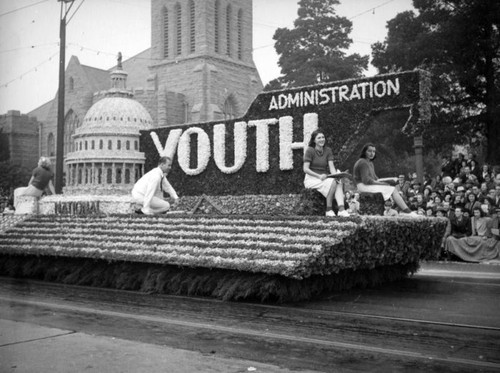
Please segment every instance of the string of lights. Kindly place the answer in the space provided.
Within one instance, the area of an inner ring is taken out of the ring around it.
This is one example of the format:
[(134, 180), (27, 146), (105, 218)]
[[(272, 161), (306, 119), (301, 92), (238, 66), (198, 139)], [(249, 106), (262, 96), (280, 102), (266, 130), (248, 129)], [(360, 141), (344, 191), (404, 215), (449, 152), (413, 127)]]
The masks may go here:
[(39, 67), (46, 63), (50, 61), (60, 53), (58, 52), (57, 52), (53, 54), (48, 58), (37, 65), (28, 70), (22, 74), (11, 80), (0, 84), (0, 88), (7, 88), (9, 84), (13, 83), (17, 80), (22, 80), (23, 77), (32, 72), (37, 72)]

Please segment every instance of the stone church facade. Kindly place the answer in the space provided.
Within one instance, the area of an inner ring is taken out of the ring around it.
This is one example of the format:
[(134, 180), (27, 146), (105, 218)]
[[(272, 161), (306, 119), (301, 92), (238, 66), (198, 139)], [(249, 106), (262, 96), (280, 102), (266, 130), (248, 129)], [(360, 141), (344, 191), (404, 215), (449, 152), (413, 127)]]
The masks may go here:
[[(135, 56), (123, 61), (122, 68), (128, 73), (127, 88), (138, 102), (143, 105), (151, 116), (154, 128), (178, 124), (221, 120), (242, 116), (263, 87), (252, 57), (252, 0), (151, 0), (151, 47)], [(74, 133), (81, 126), (88, 109), (102, 98), (111, 87), (110, 74), (116, 67), (104, 70), (80, 64), (77, 56), (71, 56), (65, 72), (65, 110), (64, 155), (75, 151)], [(57, 125), (57, 96), (52, 100), (27, 114), (31, 117), (36, 117), (40, 124), (39, 154), (52, 157), (55, 163)]]

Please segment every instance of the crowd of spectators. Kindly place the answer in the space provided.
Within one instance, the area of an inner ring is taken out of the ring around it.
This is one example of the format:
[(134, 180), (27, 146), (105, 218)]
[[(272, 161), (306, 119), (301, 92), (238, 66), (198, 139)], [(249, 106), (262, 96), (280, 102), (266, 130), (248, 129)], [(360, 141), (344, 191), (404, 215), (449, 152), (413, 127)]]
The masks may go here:
[[(500, 208), (500, 169), (486, 164), (480, 165), (472, 153), (466, 157), (460, 153), (456, 158), (444, 157), (441, 167), (441, 172), (433, 177), (425, 176), (423, 183), (418, 181), (416, 172), (408, 175), (399, 174), (396, 189), (412, 211), (419, 215), (449, 217), (453, 215), (456, 207), (460, 207), (466, 217), (472, 216), (474, 208), (479, 207), (487, 217), (495, 213), (496, 209)], [(359, 193), (347, 192), (344, 198), (349, 206), (349, 212), (355, 214), (359, 209)], [(391, 200), (386, 201), (384, 215), (392, 216), (400, 213)]]

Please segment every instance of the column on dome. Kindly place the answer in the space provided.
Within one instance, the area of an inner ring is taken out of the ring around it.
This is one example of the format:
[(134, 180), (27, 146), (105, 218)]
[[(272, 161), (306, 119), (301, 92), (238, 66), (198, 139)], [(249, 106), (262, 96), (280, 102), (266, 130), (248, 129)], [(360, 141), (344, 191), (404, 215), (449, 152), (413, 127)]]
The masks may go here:
[(136, 178), (136, 168), (138, 166), (134, 163), (132, 163), (131, 175), (131, 179), (130, 179), (132, 184), (135, 184)]
[(122, 165), (121, 180), (121, 184), (124, 185), (125, 185), (125, 172), (126, 166), (125, 161)]
[(111, 184), (116, 184), (116, 165), (113, 161), (111, 164), (112, 175), (111, 173)]

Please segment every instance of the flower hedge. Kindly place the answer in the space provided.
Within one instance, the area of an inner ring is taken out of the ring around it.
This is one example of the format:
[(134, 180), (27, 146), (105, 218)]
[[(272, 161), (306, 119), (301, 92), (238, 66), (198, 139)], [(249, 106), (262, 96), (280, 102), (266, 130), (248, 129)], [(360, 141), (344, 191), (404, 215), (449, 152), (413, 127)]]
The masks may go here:
[[(359, 79), (352, 79), (284, 90), (260, 93), (242, 118), (201, 123), (169, 126), (141, 132), (140, 146), (146, 157), (145, 169), (148, 170), (156, 166), (160, 153), (173, 157), (173, 166), (168, 178), (183, 196), (210, 195), (298, 194), (303, 187), (303, 172), (302, 168), (303, 146), (309, 139), (311, 132), (318, 127), (322, 128), (335, 157), (335, 166), (341, 170), (352, 169), (354, 164), (349, 157), (359, 152), (368, 130), (376, 127), (379, 137), (369, 139), (374, 142), (385, 142), (389, 139), (395, 139), (397, 147), (406, 140), (411, 145), (409, 136), (421, 132), (430, 118), (428, 96), (429, 76), (423, 71), (411, 71)], [(392, 126), (384, 127), (379, 123), (392, 122)], [(404, 129), (406, 134), (394, 137), (394, 133), (400, 134)], [(388, 88), (396, 84), (398, 88)]]
[(296, 279), (303, 279), (315, 275), (328, 275), (345, 270), (369, 269), (380, 266), (409, 263), (439, 255), (439, 245), (446, 224), (445, 219), (364, 217), (330, 219), (322, 218), (220, 217), (198, 216), (138, 217), (131, 215), (101, 216), (94, 217), (78, 216), (52, 216), (48, 215), (29, 218), (0, 235), (0, 254), (84, 258), (102, 260), (165, 264), (178, 266), (212, 268), (278, 275)]

